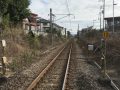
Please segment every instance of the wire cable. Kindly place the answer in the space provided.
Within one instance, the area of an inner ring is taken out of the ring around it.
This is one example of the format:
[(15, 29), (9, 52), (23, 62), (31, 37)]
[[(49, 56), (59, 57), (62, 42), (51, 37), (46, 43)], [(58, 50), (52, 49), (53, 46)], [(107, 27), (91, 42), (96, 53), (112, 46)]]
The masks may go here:
[(71, 29), (71, 26), (72, 22), (71, 24), (70, 12), (68, 0), (66, 0), (66, 5), (69, 16), (70, 27)]

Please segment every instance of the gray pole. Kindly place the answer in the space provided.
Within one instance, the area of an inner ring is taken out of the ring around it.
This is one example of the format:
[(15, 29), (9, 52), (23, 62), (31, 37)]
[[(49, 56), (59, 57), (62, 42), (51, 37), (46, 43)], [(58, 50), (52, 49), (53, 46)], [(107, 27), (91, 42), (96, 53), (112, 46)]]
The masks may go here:
[(101, 29), (101, 8), (100, 10), (100, 31)]
[(78, 25), (78, 32), (79, 30), (79, 23)]
[(105, 0), (104, 0), (103, 5), (103, 31), (105, 31), (105, 25), (104, 27), (105, 22), (104, 24), (105, 12)]
[(66, 29), (65, 27), (65, 38), (67, 38), (67, 34)]
[(52, 9), (50, 7), (50, 26), (51, 38), (51, 46), (53, 44), (52, 33)]
[(94, 29), (94, 25), (96, 20), (93, 20), (93, 27)]
[(114, 32), (114, 0), (113, 1), (113, 34)]
[[(104, 78), (106, 75), (106, 38), (105, 40), (105, 44), (104, 57), (104, 62), (103, 60), (104, 64), (104, 68), (103, 66), (104, 70)], [(107, 31), (105, 29), (105, 20), (104, 22), (105, 14), (105, 0), (104, 0), (103, 5), (103, 32)]]

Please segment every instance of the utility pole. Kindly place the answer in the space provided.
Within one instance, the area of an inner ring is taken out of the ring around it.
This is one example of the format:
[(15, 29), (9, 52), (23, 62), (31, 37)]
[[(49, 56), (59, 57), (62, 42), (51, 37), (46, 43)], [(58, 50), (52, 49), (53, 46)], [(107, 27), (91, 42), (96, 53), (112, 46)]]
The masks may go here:
[(67, 32), (65, 27), (65, 38), (67, 38)]
[(78, 39), (80, 37), (79, 32), (79, 23), (78, 26)]
[(114, 0), (113, 1), (113, 34), (114, 32)]
[(116, 5), (114, 2), (114, 0), (113, 1), (113, 34), (115, 32), (115, 28), (114, 27), (115, 27), (114, 18), (114, 5)]
[(101, 11), (100, 13), (100, 31), (101, 29)]
[(79, 30), (79, 23), (78, 25), (78, 32)]
[(100, 31), (101, 29), (101, 6), (100, 9), (100, 13), (99, 11), (100, 19)]
[[(104, 57), (104, 78), (106, 74), (106, 41), (105, 39), (105, 44)], [(104, 23), (105, 25), (104, 17), (105, 19), (105, 0), (104, 0), (103, 5), (103, 31), (107, 31), (105, 29)]]
[(105, 30), (105, 25), (104, 24), (105, 24), (104, 20), (105, 16), (105, 0), (103, 2), (103, 30), (104, 32)]
[(50, 7), (50, 26), (51, 38), (51, 45), (53, 45), (53, 33), (52, 30), (53, 32), (52, 28), (53, 30), (52, 23), (52, 9)]
[(93, 27), (94, 29), (94, 25), (96, 20), (93, 20)]
[[(105, 44), (104, 47), (104, 52), (102, 52), (102, 57), (104, 58), (103, 61), (103, 65), (104, 77), (106, 76), (106, 39), (103, 40), (105, 41), (104, 44)], [(103, 2), (103, 12), (102, 10), (103, 16), (103, 34), (106, 30), (105, 29), (105, 20), (104, 22), (105, 14), (105, 0)]]

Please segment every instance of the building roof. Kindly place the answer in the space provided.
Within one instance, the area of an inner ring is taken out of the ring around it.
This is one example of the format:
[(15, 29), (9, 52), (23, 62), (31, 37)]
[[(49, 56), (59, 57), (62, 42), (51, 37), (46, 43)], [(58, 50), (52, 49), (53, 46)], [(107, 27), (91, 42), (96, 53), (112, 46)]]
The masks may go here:
[(33, 13), (29, 13), (31, 14), (29, 15), (38, 16), (38, 14)]
[(33, 23), (26, 23), (26, 25), (37, 26), (41, 26), (39, 24)]
[[(113, 17), (107, 17), (103, 19), (108, 20), (109, 20), (113, 19)], [(117, 16), (115, 17), (114, 18), (115, 19), (120, 19), (120, 16)]]
[(50, 23), (50, 21), (39, 17), (38, 23)]
[(58, 25), (59, 24), (53, 23), (54, 25), (60, 28), (64, 28), (63, 27)]
[[(39, 16), (39, 20), (36, 22), (41, 23), (50, 23), (50, 21), (43, 18), (40, 18)], [(56, 26), (56, 27), (63, 28), (63, 27), (55, 23), (52, 24)]]

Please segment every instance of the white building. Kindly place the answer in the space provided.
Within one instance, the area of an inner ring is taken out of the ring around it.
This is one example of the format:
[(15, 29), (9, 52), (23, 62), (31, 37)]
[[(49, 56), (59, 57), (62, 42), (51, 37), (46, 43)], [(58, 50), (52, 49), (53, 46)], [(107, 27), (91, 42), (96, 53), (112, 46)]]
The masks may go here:
[[(45, 36), (49, 33), (47, 32), (50, 32), (50, 21), (39, 17), (37, 16), (39, 15), (31, 13), (30, 17), (27, 18), (23, 20), (23, 28), (26, 32), (27, 34), (30, 30), (36, 35), (41, 35)], [(62, 35), (66, 35), (65, 34), (64, 28), (54, 23), (52, 25), (53, 29), (60, 30), (62, 34)]]

